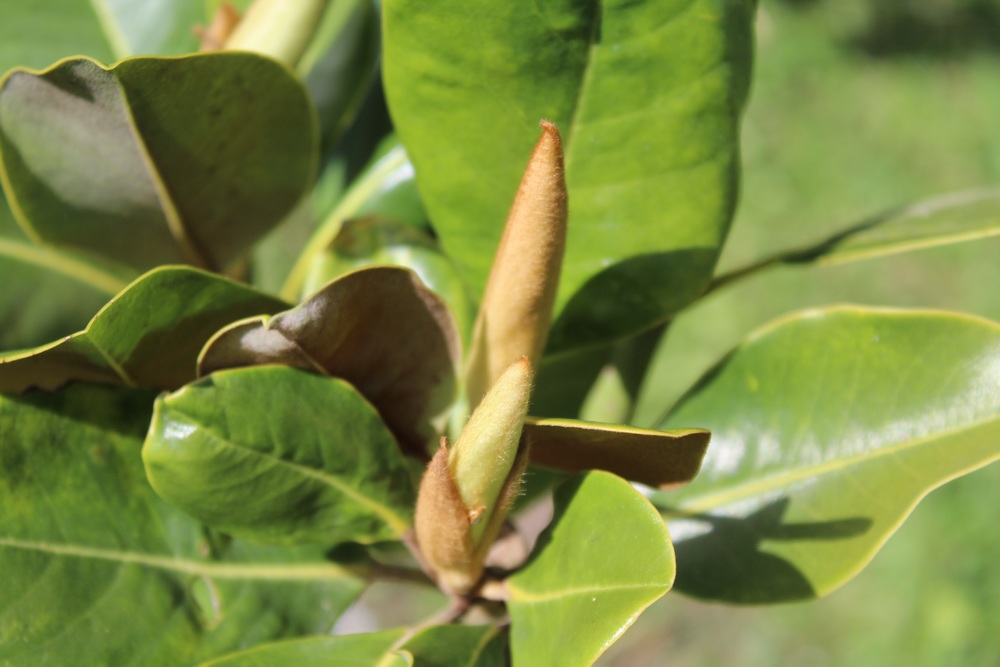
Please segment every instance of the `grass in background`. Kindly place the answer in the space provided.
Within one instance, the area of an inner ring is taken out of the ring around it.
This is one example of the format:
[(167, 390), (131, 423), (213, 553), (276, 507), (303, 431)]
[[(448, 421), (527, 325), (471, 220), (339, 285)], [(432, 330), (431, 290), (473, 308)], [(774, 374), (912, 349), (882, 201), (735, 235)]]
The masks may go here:
[[(776, 250), (810, 242), (881, 211), (951, 191), (1000, 184), (1000, 0), (761, 0), (755, 84), (744, 130), (744, 195), (721, 267), (724, 271)], [(823, 666), (995, 667), (1000, 661), (1000, 535), (995, 527), (1000, 500), (1000, 465), (994, 465), (942, 488), (926, 499), (862, 575), (825, 599), (812, 603), (749, 609), (700, 604), (672, 594), (653, 607), (600, 664), (622, 666), (671, 665), (676, 667), (805, 665)], [(824, 269), (780, 269), (719, 292), (677, 320), (657, 354), (654, 371), (640, 401), (637, 422), (648, 426), (706, 369), (754, 328), (789, 310), (840, 302), (961, 310), (1000, 321), (1000, 239), (995, 239)]]

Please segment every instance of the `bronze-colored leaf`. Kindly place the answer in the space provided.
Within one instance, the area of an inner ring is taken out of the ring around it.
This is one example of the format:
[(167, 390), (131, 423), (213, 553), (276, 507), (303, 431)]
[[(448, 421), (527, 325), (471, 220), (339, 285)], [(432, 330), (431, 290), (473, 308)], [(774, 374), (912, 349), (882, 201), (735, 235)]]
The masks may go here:
[(328, 284), (299, 306), (269, 318), (248, 319), (221, 330), (206, 346), (198, 363), (201, 376), (221, 369), (260, 364), (281, 363), (349, 380), (376, 408), (406, 450), (423, 453), (435, 430), (430, 423), (453, 401), (460, 355), (459, 340), (451, 314), (440, 298), (425, 287), (414, 272), (396, 267), (370, 267), (348, 274)]
[(629, 480), (660, 488), (672, 488), (690, 482), (698, 472), (710, 438), (710, 432), (700, 429), (678, 429), (662, 431), (561, 419), (538, 419), (529, 417), (524, 426), (524, 434), (530, 444), (531, 463), (567, 472), (576, 472), (596, 469), (609, 471)]

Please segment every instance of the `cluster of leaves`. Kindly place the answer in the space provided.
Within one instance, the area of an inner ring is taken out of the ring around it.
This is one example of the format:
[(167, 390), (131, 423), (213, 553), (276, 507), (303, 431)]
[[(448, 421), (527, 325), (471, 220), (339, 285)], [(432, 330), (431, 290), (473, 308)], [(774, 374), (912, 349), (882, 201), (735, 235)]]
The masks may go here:
[[(13, 5), (0, 11), (10, 35), (30, 31), (31, 43), (9, 42), (11, 64), (53, 62), (59, 26), (75, 29), (80, 48), (117, 65), (74, 56), (42, 71), (14, 70), (0, 82), (0, 174), (13, 216), (0, 212), (4, 360), (0, 366), (0, 658), (11, 664), (114, 663), (175, 664), (456, 664), (576, 665), (593, 663), (645, 608), (671, 588), (705, 599), (751, 604), (810, 599), (827, 593), (857, 574), (926, 492), (1000, 456), (1000, 325), (958, 313), (834, 307), (793, 314), (751, 335), (659, 420), (652, 453), (644, 429), (610, 458), (606, 427), (568, 428), (604, 368), (616, 375), (633, 400), (670, 318), (709, 292), (779, 263), (818, 266), (997, 234), (1000, 194), (971, 192), (880, 216), (808, 248), (784, 251), (733, 274), (712, 276), (736, 203), (740, 117), (750, 79), (752, 0), (569, 4), (546, 0), (527, 11), (516, 3), (394, 0), (320, 3), (295, 56), (224, 51), (176, 57), (127, 57), (137, 53), (184, 54), (196, 49), (190, 26), (210, 21), (203, 2), (175, 0), (139, 15), (124, 2), (103, 2), (98, 17), (69, 15), (43, 24)], [(506, 577), (493, 624), (434, 624), (362, 635), (329, 636), (330, 628), (370, 581), (383, 578), (429, 582), (400, 544), (410, 531), (422, 463), (448, 418), (465, 419), (457, 378), (508, 209), (541, 119), (554, 121), (564, 134), (569, 232), (553, 322), (526, 426), (536, 464), (576, 474), (528, 476), (538, 494), (555, 482), (553, 517), (525, 562)], [(638, 491), (630, 482), (666, 483), (653, 469), (665, 462), (673, 484), (698, 479), (682, 489)], [(667, 431), (694, 426), (713, 431), (707, 456), (701, 431)]]

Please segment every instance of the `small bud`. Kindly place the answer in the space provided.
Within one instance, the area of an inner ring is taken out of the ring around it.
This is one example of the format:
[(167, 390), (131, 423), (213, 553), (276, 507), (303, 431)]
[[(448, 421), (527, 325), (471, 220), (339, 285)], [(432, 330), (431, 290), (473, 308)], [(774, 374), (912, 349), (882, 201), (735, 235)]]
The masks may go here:
[(507, 369), (489, 391), (449, 451), (444, 443), (428, 465), (421, 482), (416, 508), (415, 529), (418, 545), (425, 561), (443, 588), (457, 595), (468, 594), (482, 577), (485, 559), (518, 493), (528, 459), (526, 447), (522, 447), (521, 431), (527, 412), (533, 377), (530, 361), (522, 358)]
[(489, 525), (502, 490), (510, 474), (519, 449), (522, 427), (527, 414), (533, 377), (531, 362), (522, 358), (507, 369), (490, 389), (463, 429), (450, 451), (448, 464), (463, 501), (470, 512), (475, 512), (476, 520), (472, 528), (473, 539), (477, 544)]
[(513, 204), (494, 261), (474, 330), (466, 376), (469, 405), (474, 408), (507, 366), (520, 357), (526, 357), (534, 364), (538, 363), (548, 335), (566, 241), (567, 217), (567, 192), (564, 177), (563, 155), (560, 135), (554, 124), (542, 120), (542, 133), (529, 161)]
[(482, 568), (475, 569), (472, 562), (474, 549), (471, 541), (468, 511), (455, 485), (447, 463), (448, 453), (443, 438), (441, 447), (429, 463), (420, 484), (415, 514), (415, 530), (421, 554), (442, 587), (459, 594), (469, 591), (482, 575)]

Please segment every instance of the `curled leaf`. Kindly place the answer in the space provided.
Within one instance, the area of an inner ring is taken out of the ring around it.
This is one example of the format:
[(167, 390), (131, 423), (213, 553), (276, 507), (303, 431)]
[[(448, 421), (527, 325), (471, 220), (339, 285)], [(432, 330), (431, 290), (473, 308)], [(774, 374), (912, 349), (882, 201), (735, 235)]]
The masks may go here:
[(524, 427), (525, 438), (530, 445), (530, 459), (533, 464), (566, 472), (580, 472), (590, 470), (606, 470), (629, 480), (660, 488), (673, 488), (690, 482), (698, 472), (710, 439), (709, 431), (701, 429), (677, 429), (662, 431), (570, 420), (528, 418)]
[(451, 315), (442, 300), (424, 286), (413, 271), (392, 267), (374, 267), (358, 270), (328, 284), (301, 305), (278, 315), (239, 322), (219, 332), (203, 349), (198, 370), (203, 375), (225, 368), (275, 363), (288, 365), (348, 380), (376, 407), (403, 447), (414, 453), (423, 453), (436, 431), (431, 421), (450, 405), (455, 389), (455, 377), (460, 355), (458, 338)]

